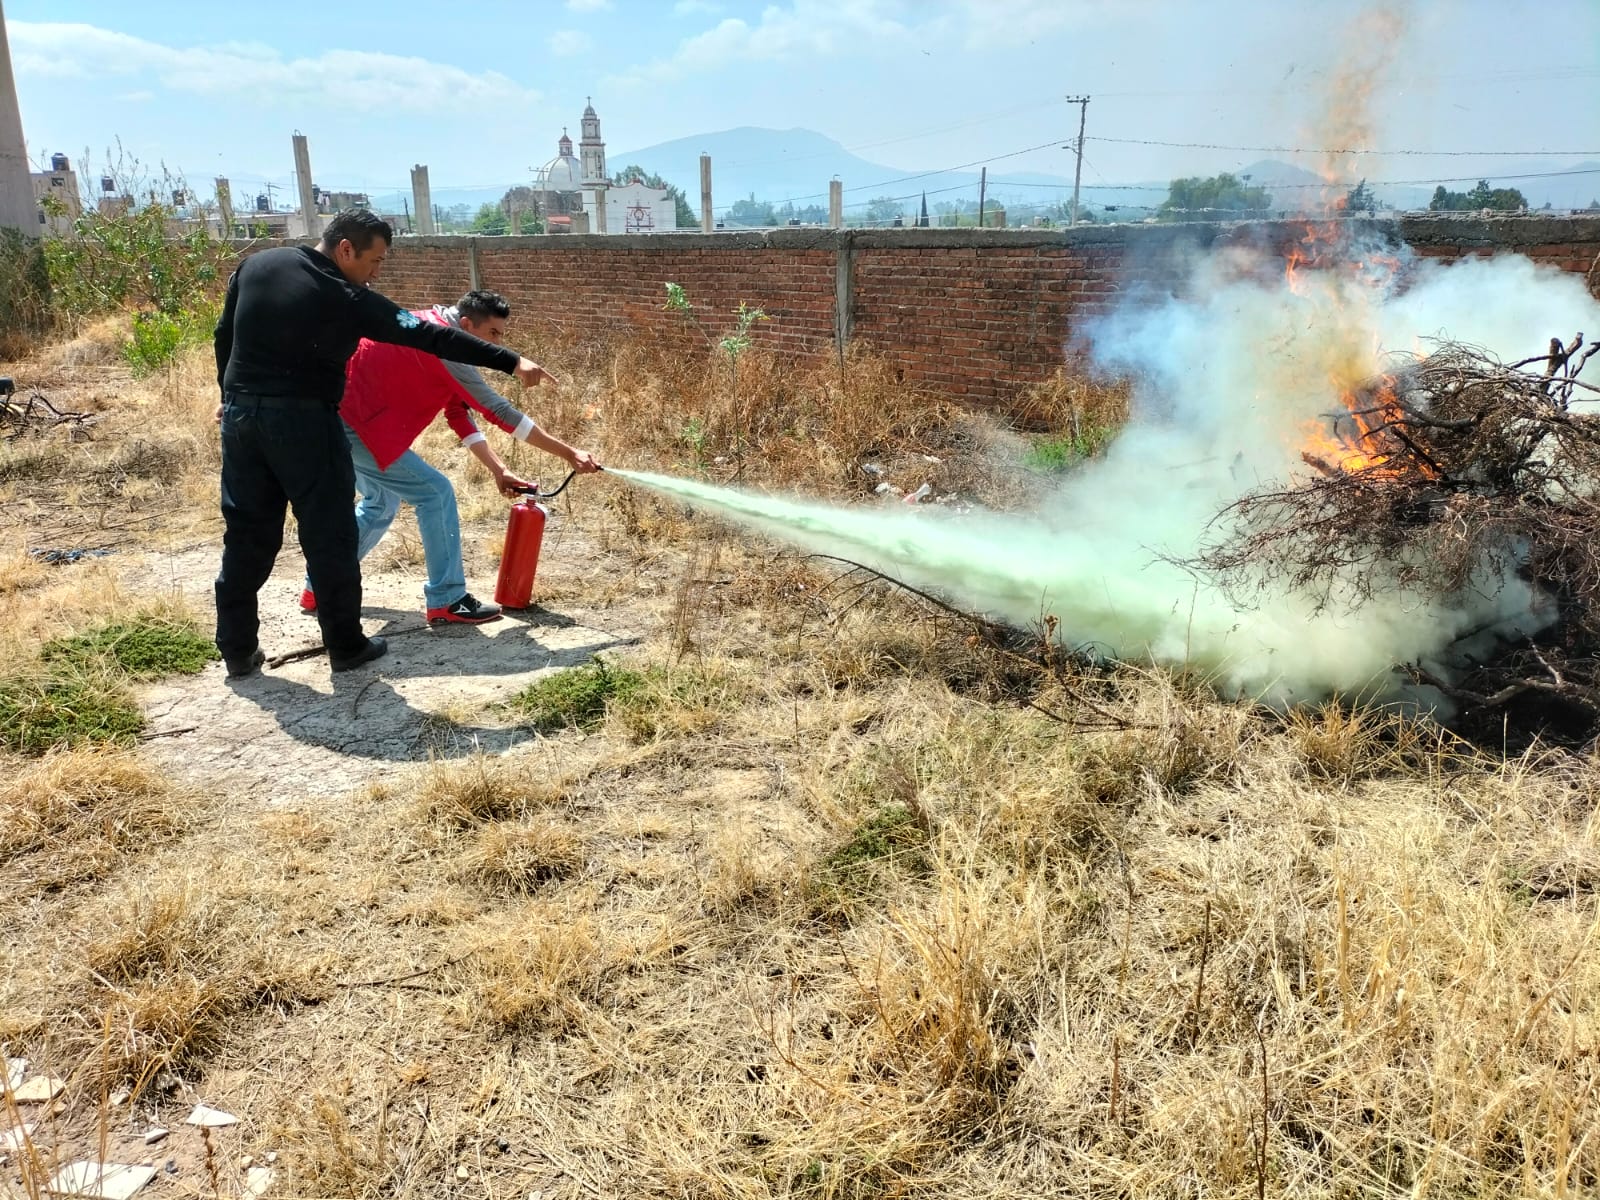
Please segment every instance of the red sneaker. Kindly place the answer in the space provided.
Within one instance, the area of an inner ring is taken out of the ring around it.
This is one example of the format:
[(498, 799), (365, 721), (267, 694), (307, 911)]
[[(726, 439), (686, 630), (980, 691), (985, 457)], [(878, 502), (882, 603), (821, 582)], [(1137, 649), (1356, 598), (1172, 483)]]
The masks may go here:
[(311, 589), (307, 588), (302, 591), (299, 602), (300, 608), (303, 613), (312, 614), (316, 613), (316, 601), (313, 593)]
[(482, 603), (468, 593), (451, 605), (426, 609), (426, 618), (430, 624), (460, 623), (467, 624), (481, 624), (500, 619), (502, 611), (498, 605)]

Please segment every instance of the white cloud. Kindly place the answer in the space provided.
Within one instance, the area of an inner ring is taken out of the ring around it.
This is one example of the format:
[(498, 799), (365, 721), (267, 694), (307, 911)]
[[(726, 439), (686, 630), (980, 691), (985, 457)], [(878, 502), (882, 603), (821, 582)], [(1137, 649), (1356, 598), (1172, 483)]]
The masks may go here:
[(787, 7), (772, 5), (764, 10), (758, 22), (753, 25), (740, 18), (726, 18), (707, 31), (682, 41), (673, 55), (635, 69), (613, 82), (631, 84), (677, 80), (696, 72), (713, 70), (739, 63), (831, 57), (845, 51), (906, 35), (908, 29), (890, 14), (905, 6), (892, 0), (795, 0)]
[(553, 33), (547, 42), (552, 53), (560, 57), (571, 57), (581, 55), (589, 51), (593, 46), (593, 39), (585, 32), (572, 30), (564, 30)]
[(605, 10), (611, 8), (611, 0), (566, 0), (566, 7), (573, 12), (591, 12)]
[(420, 58), (350, 50), (327, 50), (313, 57), (285, 58), (268, 46), (233, 43), (198, 47), (174, 47), (86, 24), (7, 22), (7, 32), (17, 75), (61, 78), (146, 77), (170, 90), (206, 96), (251, 97), (253, 103), (270, 103), (275, 100), (312, 101), (363, 112), (431, 113), (443, 104), (480, 101), (500, 106), (537, 100), (537, 94), (498, 72), (474, 72)]
[(968, 49), (988, 49), (1020, 46), (1067, 28), (1079, 28), (1109, 22), (1159, 19), (1159, 11), (1169, 0), (1120, 0), (1115, 4), (1100, 0), (966, 0), (952, 0), (947, 6), (949, 20), (937, 23), (944, 26), (954, 25)]
[(713, 0), (677, 0), (674, 6), (674, 14), (678, 16), (685, 16), (699, 14), (713, 14), (721, 11), (723, 6)]

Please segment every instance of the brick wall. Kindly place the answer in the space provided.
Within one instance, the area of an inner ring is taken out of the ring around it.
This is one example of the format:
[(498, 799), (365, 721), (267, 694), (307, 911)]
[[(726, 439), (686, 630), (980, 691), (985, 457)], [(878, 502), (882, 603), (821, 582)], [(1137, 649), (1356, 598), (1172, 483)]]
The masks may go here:
[[(1181, 286), (1184, 261), (1197, 250), (1247, 241), (1281, 255), (1305, 246), (1302, 223), (1091, 226), (1059, 231), (981, 230), (828, 231), (791, 229), (760, 233), (478, 238), (406, 236), (394, 244), (378, 287), (411, 308), (454, 299), (473, 284), (500, 291), (513, 302), (512, 343), (519, 329), (547, 329), (570, 339), (625, 337), (645, 329), (701, 347), (679, 314), (663, 311), (666, 281), (682, 284), (710, 333), (721, 334), (740, 301), (764, 309), (772, 320), (756, 326), (756, 338), (787, 353), (806, 354), (832, 348), (840, 332), (891, 358), (910, 382), (974, 403), (1007, 403), (1023, 386), (1048, 377), (1064, 360), (1075, 329), (1086, 318), (1107, 312), (1128, 289), (1143, 284), (1167, 288)], [(1359, 223), (1362, 233), (1392, 244), (1403, 240), (1422, 256), (1447, 259), (1512, 250), (1563, 270), (1586, 274), (1600, 295), (1600, 217), (1529, 217), (1412, 216)]]

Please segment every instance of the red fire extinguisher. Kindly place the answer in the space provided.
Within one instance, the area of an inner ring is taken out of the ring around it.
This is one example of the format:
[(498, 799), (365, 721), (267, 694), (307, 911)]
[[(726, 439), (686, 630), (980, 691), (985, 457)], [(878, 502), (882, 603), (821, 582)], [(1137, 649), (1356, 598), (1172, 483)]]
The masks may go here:
[(494, 595), (495, 602), (505, 608), (524, 609), (530, 605), (542, 540), (548, 513), (537, 501), (552, 499), (563, 491), (575, 475), (576, 470), (551, 492), (540, 492), (536, 485), (522, 491), (524, 497), (511, 507), (501, 563)]

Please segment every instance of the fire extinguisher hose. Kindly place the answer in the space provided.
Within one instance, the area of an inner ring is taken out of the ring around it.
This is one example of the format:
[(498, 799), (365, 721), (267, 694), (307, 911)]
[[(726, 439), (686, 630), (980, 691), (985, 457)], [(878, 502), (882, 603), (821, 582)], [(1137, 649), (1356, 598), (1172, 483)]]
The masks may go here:
[(574, 470), (568, 474), (561, 484), (552, 490), (547, 492), (539, 491), (537, 485), (516, 489), (520, 494), (532, 496), (536, 499), (544, 500), (551, 499), (559, 495), (571, 482), (578, 472)]

